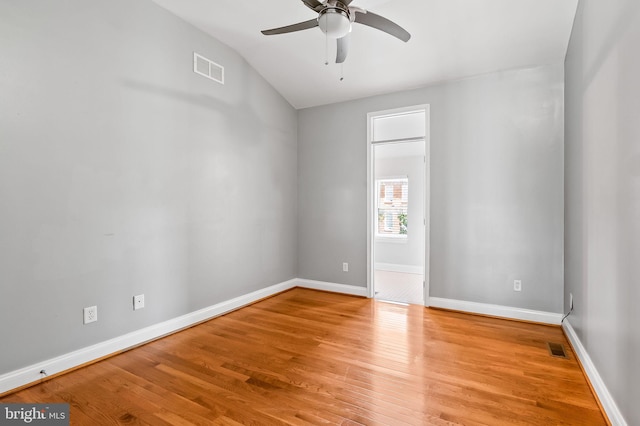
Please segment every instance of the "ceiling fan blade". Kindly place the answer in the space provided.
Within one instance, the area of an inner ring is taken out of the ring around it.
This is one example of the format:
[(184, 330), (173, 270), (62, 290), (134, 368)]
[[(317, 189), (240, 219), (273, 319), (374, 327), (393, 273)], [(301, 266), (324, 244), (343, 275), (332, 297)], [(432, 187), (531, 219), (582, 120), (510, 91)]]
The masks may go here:
[(345, 6), (349, 6), (349, 4), (354, 0), (341, 0), (341, 4), (342, 2)]
[(387, 33), (405, 42), (409, 40), (411, 36), (407, 31), (395, 23), (381, 16), (371, 12), (361, 13), (363, 12), (356, 11), (355, 22), (372, 27)]
[(323, 4), (317, 0), (302, 0), (303, 3), (309, 8), (315, 11), (318, 11), (323, 8)]
[(350, 42), (350, 34), (344, 35), (344, 37), (337, 39), (337, 48), (336, 63), (343, 63), (345, 60), (348, 53)]
[(304, 30), (316, 27), (318, 26), (318, 22), (316, 18), (310, 20), (282, 27), (266, 30), (260, 31), (265, 35), (272, 35), (288, 33), (298, 31)]

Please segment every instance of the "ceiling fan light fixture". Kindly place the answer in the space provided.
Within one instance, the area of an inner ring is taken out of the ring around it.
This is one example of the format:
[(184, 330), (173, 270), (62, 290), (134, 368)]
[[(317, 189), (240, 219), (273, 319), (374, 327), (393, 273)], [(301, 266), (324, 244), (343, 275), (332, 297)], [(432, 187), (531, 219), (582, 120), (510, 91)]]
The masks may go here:
[(318, 25), (322, 32), (325, 33), (328, 37), (338, 39), (343, 37), (351, 31), (351, 21), (347, 12), (337, 8), (328, 8), (321, 12), (318, 18)]

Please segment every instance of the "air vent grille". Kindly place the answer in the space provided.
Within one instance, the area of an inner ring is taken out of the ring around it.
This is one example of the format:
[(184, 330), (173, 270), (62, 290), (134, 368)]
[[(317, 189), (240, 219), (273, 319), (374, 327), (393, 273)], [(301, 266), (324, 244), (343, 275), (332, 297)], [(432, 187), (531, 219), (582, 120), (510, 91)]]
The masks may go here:
[(568, 358), (563, 345), (559, 343), (547, 342), (547, 344), (550, 354), (555, 357), (566, 358)]
[(195, 52), (193, 62), (194, 72), (198, 74), (222, 84), (224, 84), (224, 67), (214, 62)]

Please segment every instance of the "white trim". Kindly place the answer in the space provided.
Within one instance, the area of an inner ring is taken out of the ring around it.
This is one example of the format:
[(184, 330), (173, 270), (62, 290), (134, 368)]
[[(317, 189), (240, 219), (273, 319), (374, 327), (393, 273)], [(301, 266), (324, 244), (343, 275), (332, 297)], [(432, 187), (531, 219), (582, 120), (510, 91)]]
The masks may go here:
[(423, 288), (424, 304), (426, 307), (431, 306), (430, 287), (430, 254), (431, 250), (430, 239), (431, 209), (430, 211), (431, 201), (431, 148), (430, 129), (431, 117), (429, 103), (424, 105), (426, 118), (425, 123), (425, 137), (424, 141), (425, 145), (424, 168), (424, 204), (423, 208), (424, 242), (425, 249), (424, 254)]
[(122, 351), (175, 332), (212, 318), (240, 308), (264, 298), (296, 287), (298, 279), (293, 279), (288, 281), (246, 294), (176, 318), (169, 320), (87, 347), (4, 374), (0, 376), (0, 394), (38, 381), (42, 378), (40, 371), (45, 369), (48, 375), (53, 375), (79, 366), (112, 354)]
[(368, 295), (367, 288), (365, 287), (341, 284), (319, 281), (304, 279), (297, 279), (297, 286), (304, 288), (333, 292), (351, 295), (367, 297)]
[[(429, 307), (431, 299), (429, 295), (430, 291), (430, 200), (431, 193), (430, 188), (430, 103), (367, 113), (367, 223), (367, 284), (366, 290), (368, 298), (374, 297), (374, 287), (373, 283), (375, 268), (375, 234), (374, 225), (377, 221), (375, 201), (376, 197), (374, 186), (375, 178), (375, 165), (372, 151), (374, 145), (382, 143), (393, 143), (405, 141), (423, 140), (425, 145), (424, 170), (424, 215), (423, 222), (424, 226), (425, 252), (423, 282), (424, 305)], [(424, 109), (425, 115), (425, 138), (411, 138), (388, 141), (373, 141), (372, 120), (376, 117), (386, 116), (414, 112)]]
[(627, 424), (608, 389), (579, 338), (577, 334), (567, 319), (563, 324), (563, 328), (582, 365), (584, 370), (604, 409), (610, 421), (613, 426), (626, 426)]
[(400, 264), (380, 263), (375, 263), (375, 269), (380, 270), (394, 272), (409, 273), (414, 274), (418, 274), (423, 275), (423, 267), (419, 265), (404, 265)]
[(367, 297), (371, 298), (374, 297), (373, 281), (374, 271), (374, 235), (373, 228), (377, 218), (373, 218), (376, 205), (376, 196), (374, 187), (375, 177), (375, 168), (373, 163), (372, 142), (372, 119), (373, 113), (367, 113), (367, 145), (366, 149), (367, 157), (367, 184), (366, 188), (367, 202), (367, 213), (366, 217), (367, 223), (367, 249), (366, 254), (367, 258), (366, 262), (367, 283), (366, 281)]
[(521, 320), (556, 325), (561, 325), (562, 314), (546, 312), (506, 306), (481, 303), (434, 297), (430, 297), (430, 303), (432, 307), (493, 316), (511, 319)]

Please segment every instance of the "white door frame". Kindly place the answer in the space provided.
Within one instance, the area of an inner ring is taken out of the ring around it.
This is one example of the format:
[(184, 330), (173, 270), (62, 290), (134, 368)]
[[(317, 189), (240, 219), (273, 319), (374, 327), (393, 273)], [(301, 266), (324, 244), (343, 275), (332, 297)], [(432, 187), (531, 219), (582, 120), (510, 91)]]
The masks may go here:
[(430, 266), (429, 262), (430, 254), (430, 108), (429, 104), (418, 105), (368, 113), (367, 118), (367, 293), (369, 298), (374, 298), (374, 290), (373, 285), (375, 266), (375, 255), (374, 251), (375, 229), (377, 215), (375, 211), (375, 165), (374, 148), (376, 144), (382, 143), (405, 142), (422, 138), (413, 138), (385, 141), (373, 141), (373, 119), (380, 116), (391, 115), (420, 111), (425, 111), (425, 131), (424, 142), (425, 146), (424, 191), (424, 229), (425, 233), (424, 268), (423, 277), (424, 281), (423, 292), (425, 306), (429, 306), (429, 276)]

